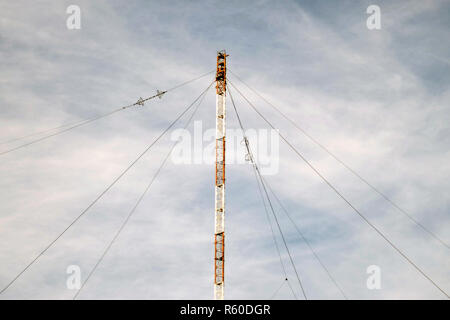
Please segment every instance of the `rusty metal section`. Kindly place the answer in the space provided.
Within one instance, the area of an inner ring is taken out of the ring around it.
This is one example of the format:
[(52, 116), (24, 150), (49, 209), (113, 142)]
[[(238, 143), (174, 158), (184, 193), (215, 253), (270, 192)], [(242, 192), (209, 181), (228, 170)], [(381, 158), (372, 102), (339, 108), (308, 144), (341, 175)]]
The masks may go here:
[(215, 234), (215, 264), (214, 273), (215, 275), (214, 282), (217, 286), (223, 284), (224, 280), (224, 232), (220, 232), (222, 233)]
[(218, 52), (217, 57), (217, 61), (216, 82), (216, 92), (218, 95), (222, 95), (225, 93), (226, 89), (226, 57), (228, 56), (224, 50)]

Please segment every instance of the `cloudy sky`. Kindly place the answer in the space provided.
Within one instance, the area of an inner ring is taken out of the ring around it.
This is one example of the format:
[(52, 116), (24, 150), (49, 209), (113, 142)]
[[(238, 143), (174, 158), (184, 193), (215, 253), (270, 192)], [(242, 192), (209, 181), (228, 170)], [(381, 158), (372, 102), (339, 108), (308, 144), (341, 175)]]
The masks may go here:
[[(261, 93), (307, 131), (439, 237), (450, 244), (450, 45), (450, 5), (448, 1), (201, 1), (190, 3), (183, 1), (0, 1), (0, 142), (74, 121), (95, 117), (215, 69), (216, 50), (227, 49), (229, 69)], [(129, 109), (0, 157), (0, 287), (4, 287), (114, 180), (212, 81), (212, 74), (138, 107)], [(83, 299), (209, 299), (213, 298), (214, 167), (210, 164), (176, 164), (169, 160), (135, 213), (78, 298)], [(439, 299), (446, 298), (357, 215), (280, 140), (278, 174), (265, 176), (346, 295), (353, 299)], [(2, 295), (1, 299), (71, 299), (76, 291), (66, 288), (68, 265), (80, 266), (82, 280), (88, 274), (174, 143), (167, 134), (119, 182)], [(281, 284), (284, 276), (250, 165), (232, 163), (227, 167), (226, 256), (226, 299), (269, 299)], [(230, 75), (231, 79), (280, 130), (356, 207), (438, 284), (450, 293), (450, 252), (354, 176)], [(309, 299), (338, 299), (343, 298), (281, 211), (274, 205)], [(201, 121), (204, 131), (215, 126), (215, 91), (210, 90), (194, 119)], [(236, 103), (247, 128), (268, 130), (268, 126), (235, 94)], [(373, 3), (381, 8), (381, 30), (368, 30), (366, 8)], [(81, 8), (81, 30), (68, 30), (66, 7), (74, 4)], [(381, 290), (369, 290), (366, 285), (368, 265), (381, 267)], [(283, 256), (296, 296), (302, 295), (284, 250)], [(239, 127), (228, 101), (228, 129)], [(30, 141), (36, 137), (0, 145), (0, 152)], [(288, 287), (284, 285), (275, 298), (293, 299)], [(184, 126), (186, 116), (176, 127)]]

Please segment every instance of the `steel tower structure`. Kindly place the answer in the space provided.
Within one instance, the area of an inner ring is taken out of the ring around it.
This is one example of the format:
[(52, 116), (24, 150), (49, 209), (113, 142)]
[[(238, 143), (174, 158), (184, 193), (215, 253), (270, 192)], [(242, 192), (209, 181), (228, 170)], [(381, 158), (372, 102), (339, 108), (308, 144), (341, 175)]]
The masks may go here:
[(215, 248), (214, 263), (214, 298), (217, 300), (224, 300), (224, 269), (225, 261), (224, 257), (225, 241), (224, 216), (225, 216), (225, 165), (226, 127), (225, 123), (226, 117), (226, 59), (227, 55), (224, 50), (217, 53), (216, 86), (216, 151), (215, 174), (215, 225), (214, 244)]

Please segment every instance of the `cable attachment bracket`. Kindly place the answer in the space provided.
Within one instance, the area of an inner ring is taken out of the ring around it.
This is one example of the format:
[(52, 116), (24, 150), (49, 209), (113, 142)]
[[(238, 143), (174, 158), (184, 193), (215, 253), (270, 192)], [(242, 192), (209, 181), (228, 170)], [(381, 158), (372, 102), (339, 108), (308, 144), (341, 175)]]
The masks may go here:
[(254, 163), (253, 161), (253, 157), (250, 150), (249, 143), (249, 142), (246, 136), (244, 136), (243, 141), (242, 139), (241, 144), (245, 145), (247, 153), (245, 155), (245, 161), (247, 162)]
[(156, 96), (160, 99), (162, 99), (162, 96), (168, 91), (161, 91), (157, 89), (157, 93)]
[(144, 100), (141, 96), (136, 103), (136, 105), (144, 106)]

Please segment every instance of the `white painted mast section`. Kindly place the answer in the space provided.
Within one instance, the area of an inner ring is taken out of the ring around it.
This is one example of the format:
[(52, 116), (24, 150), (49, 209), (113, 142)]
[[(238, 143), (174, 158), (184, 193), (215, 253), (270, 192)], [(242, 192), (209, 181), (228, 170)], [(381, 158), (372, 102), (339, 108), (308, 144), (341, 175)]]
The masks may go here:
[(216, 86), (216, 166), (215, 189), (215, 235), (214, 280), (214, 300), (224, 300), (224, 263), (225, 265), (224, 253), (225, 239), (224, 241), (225, 230), (224, 226), (225, 204), (225, 144), (226, 128), (225, 124), (226, 108), (225, 100), (226, 96), (226, 55), (225, 51), (219, 51), (217, 57)]

